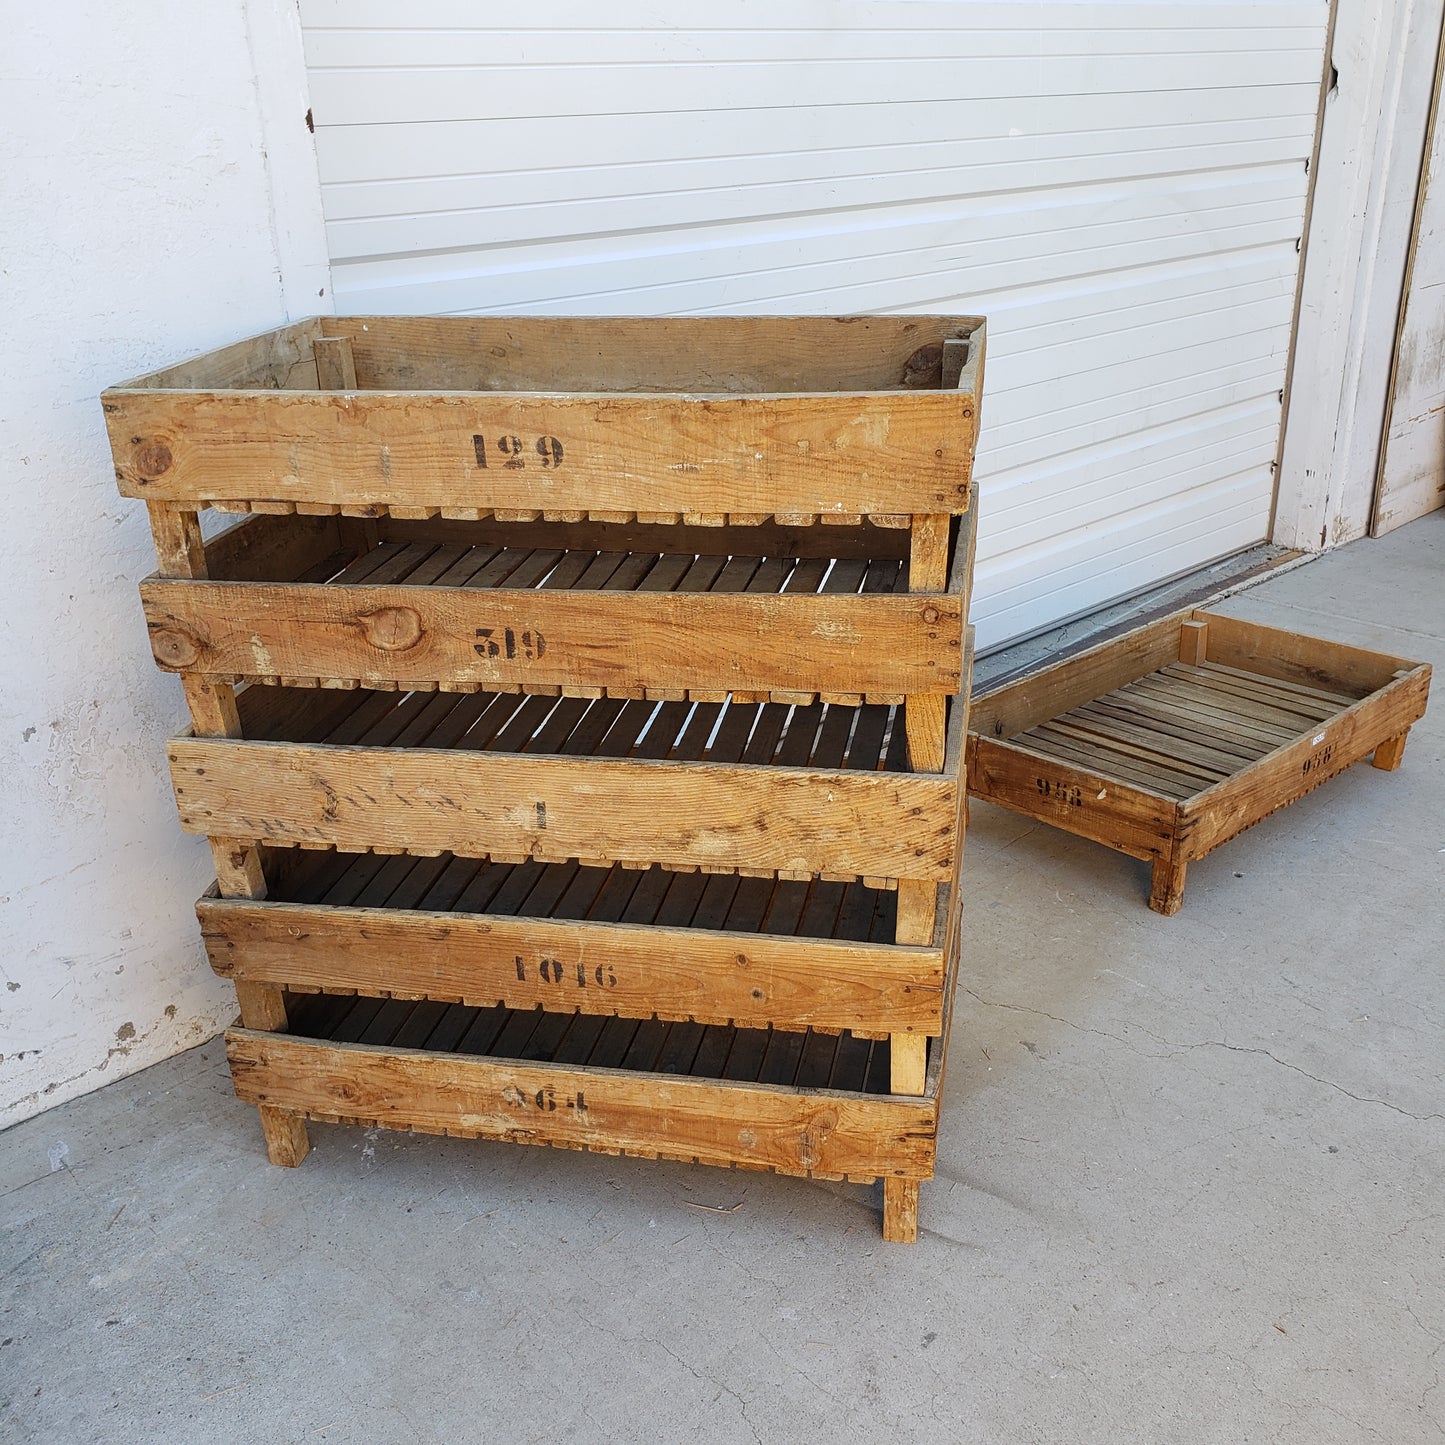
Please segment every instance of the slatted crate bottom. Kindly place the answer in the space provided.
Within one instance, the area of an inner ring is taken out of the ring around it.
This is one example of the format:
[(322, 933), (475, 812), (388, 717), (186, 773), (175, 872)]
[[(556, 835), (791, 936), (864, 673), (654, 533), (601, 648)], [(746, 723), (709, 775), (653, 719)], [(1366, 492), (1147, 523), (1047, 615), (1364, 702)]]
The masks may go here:
[[(601, 528), (562, 526), (519, 527), (530, 540), (509, 546), (487, 528), (458, 523), (391, 523), (371, 539), (332, 522), (300, 539), (216, 540), (207, 546), (207, 581), (151, 579), (141, 586), (159, 665), (220, 678), (311, 687), (430, 687), (465, 692), (483, 688), (587, 696), (712, 699), (754, 685), (756, 696), (784, 701), (899, 702), (910, 693), (957, 692), (960, 640), (967, 607), (967, 564), (957, 578), (958, 593), (909, 594), (909, 562), (890, 540), (907, 534), (872, 528), (824, 528), (840, 542), (828, 555), (739, 555), (725, 542), (691, 552), (666, 541), (667, 528), (621, 529), (636, 535), (613, 539)], [(765, 543), (798, 551), (796, 535), (766, 528)], [(797, 636), (797, 646), (780, 649), (771, 639)], [(954, 530), (971, 536), (971, 514)], [(745, 533), (731, 537), (731, 546), (747, 545)]]
[(896, 894), (853, 881), (805, 882), (562, 864), (497, 864), (445, 854), (435, 859), (306, 853), (297, 858), (268, 857), (271, 892), (264, 900), (206, 897), (197, 905), (209, 957), (216, 972), (244, 985), (515, 1007), (579, 1008), (583, 1013), (799, 1029), (810, 1027), (882, 1037), (888, 1032), (939, 1034), (944, 1003), (943, 933), (948, 915), (948, 889), (941, 891), (932, 946), (895, 945)]
[(307, 688), (251, 688), (239, 696), (243, 735), (250, 740), (394, 748), (430, 748), (602, 758), (636, 758), (702, 763), (908, 771), (901, 706), (843, 703), (761, 703), (737, 694), (714, 701), (560, 697), (553, 695), (356, 689), (334, 698), (320, 698)]
[[(275, 844), (432, 854), (453, 851), (505, 861), (621, 860), (643, 868), (653, 862), (684, 869), (846, 879), (861, 875), (882, 888), (901, 876), (945, 880), (951, 870), (958, 784), (956, 776), (908, 773), (902, 708), (880, 705), (661, 702), (506, 695), (251, 688), (239, 695), (243, 739), (177, 738), (170, 747), (181, 821), (190, 831)], [(954, 770), (962, 764), (961, 720), (955, 718)]]
[(850, 1034), (802, 1033), (590, 1016), (578, 1013), (320, 996), (291, 1000), (288, 1032), (278, 1034), (235, 1028), (226, 1037), (236, 1093), (241, 1100), (317, 1120), (761, 1169), (830, 1179), (921, 1178), (931, 1177), (944, 1049), (935, 1040), (924, 1096), (888, 1095), (890, 1045)]
[(1151, 908), (1173, 914), (1181, 904), (1185, 865), (1377, 750), (1376, 766), (1395, 767), (1409, 726), (1425, 711), (1429, 666), (1198, 611), (1165, 620), (977, 699), (970, 721), (968, 791), (1156, 863)]

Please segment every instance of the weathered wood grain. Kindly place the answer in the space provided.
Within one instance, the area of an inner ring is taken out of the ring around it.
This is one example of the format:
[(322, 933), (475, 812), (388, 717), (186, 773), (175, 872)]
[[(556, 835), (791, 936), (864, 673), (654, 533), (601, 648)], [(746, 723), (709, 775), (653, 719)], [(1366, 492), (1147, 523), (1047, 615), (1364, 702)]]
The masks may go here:
[(971, 401), (947, 392), (737, 397), (377, 393), (115, 391), (106, 394), (106, 414), (121, 493), (151, 501), (205, 503), (212, 499), (265, 498), (283, 502), (486, 508), (525, 511), (620, 510), (709, 514), (957, 512), (966, 508), (975, 437)]
[(319, 337), (313, 340), (312, 348), (316, 366), (318, 388), (324, 390), (356, 390), (358, 383), (351, 336)]
[[(733, 555), (739, 552), (773, 558), (816, 557), (898, 561), (908, 557), (909, 533), (882, 527), (866, 520), (855, 527), (784, 526), (771, 520), (746, 526), (709, 527), (636, 521), (604, 524), (592, 519), (581, 523), (496, 521), (493, 517), (470, 523), (443, 518), (420, 522), (387, 516), (374, 523), (382, 540), (393, 540), (567, 550), (618, 551), (663, 554)], [(291, 580), (278, 575), (271, 580)]]
[(795, 1174), (926, 1177), (932, 1175), (938, 1100), (876, 1096), (566, 1066), (312, 1041), (235, 1028), (225, 1036), (233, 1079), (239, 1099), (320, 1120), (361, 1120), (384, 1127), (531, 1143), (679, 1153), (713, 1165), (741, 1164)]
[(177, 364), (122, 382), (111, 391), (131, 389), (204, 390), (227, 388), (275, 389), (315, 385), (316, 376), (312, 350), (313, 341), (324, 334), (323, 322), (315, 317), (250, 337)]
[[(206, 896), (196, 905), (211, 966), (221, 976), (291, 988), (441, 999), (479, 1006), (541, 1007), (637, 1017), (665, 1016), (750, 1027), (853, 1027), (936, 1035), (941, 1029), (944, 967), (942, 947), (909, 948), (792, 936), (413, 910), (249, 902)], [(921, 1066), (917, 1086), (906, 1092), (923, 1093)]]
[(1075, 656), (996, 689), (974, 694), (968, 728), (979, 737), (1006, 738), (1116, 689), (1178, 659), (1181, 621), (1193, 614), (1179, 613), (1099, 644)]
[(958, 783), (940, 776), (449, 751), (288, 744), (180, 737), (170, 743), (171, 769), (182, 823), (187, 831), (285, 844), (314, 842), (361, 851), (381, 844), (416, 852), (623, 860), (947, 881), (953, 861)]
[(650, 593), (286, 584), (250, 584), (150, 579), (141, 588), (154, 654), (161, 668), (219, 675), (353, 678), (367, 686), (443, 681), (489, 688), (579, 686), (770, 690), (800, 688), (832, 693), (952, 694), (960, 687), (963, 621), (957, 596)]
[(1397, 671), (1408, 671), (1420, 666), (1416, 662), (1278, 628), (1201, 611), (1192, 616), (1208, 624), (1208, 660), (1273, 678), (1343, 692), (1360, 698), (1389, 684)]
[(1374, 752), (1375, 748), (1404, 731), (1425, 713), (1431, 670), (1427, 665), (1417, 665), (1406, 675), (1303, 733), (1298, 739), (1181, 804), (1179, 828), (1187, 857), (1195, 860)]
[(889, 1178), (884, 1181), (883, 1237), (887, 1242), (916, 1243), (918, 1227), (919, 1181), (913, 1179)]
[(691, 393), (800, 393), (937, 389), (942, 386), (944, 345), (948, 339), (968, 338), (970, 361), (954, 390), (972, 394), (978, 381), (971, 367), (982, 355), (983, 319), (949, 315), (630, 317), (326, 317), (319, 322), (325, 335), (352, 337), (360, 385), (370, 389)]
[(339, 517), (307, 517), (254, 514), (220, 532), (205, 543), (205, 570), (192, 575), (233, 582), (293, 580), (331, 556), (349, 550), (357, 554), (363, 549), (359, 529), (349, 537), (343, 536), (342, 521)]
[(966, 782), (970, 794), (1089, 838), (1140, 859), (1166, 855), (1177, 827), (1177, 804), (1171, 800), (1067, 762), (1006, 742), (971, 734)]

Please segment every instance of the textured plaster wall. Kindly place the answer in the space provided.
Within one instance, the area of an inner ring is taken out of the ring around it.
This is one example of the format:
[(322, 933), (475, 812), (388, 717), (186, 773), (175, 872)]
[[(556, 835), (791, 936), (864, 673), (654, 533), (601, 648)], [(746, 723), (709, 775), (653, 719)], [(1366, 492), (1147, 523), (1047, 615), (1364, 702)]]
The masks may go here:
[[(163, 739), (186, 721), (179, 683), (154, 671), (135, 585), (155, 565), (143, 507), (116, 494), (97, 394), (106, 384), (285, 321), (289, 302), (282, 271), (295, 239), (273, 223), (274, 170), (282, 162), (291, 184), (305, 169), (265, 151), (279, 125), (264, 113), (289, 54), (257, 85), (253, 56), (290, 42), (286, 3), (236, 0), (139, 0), (123, 6), (80, 0), (49, 8), (0, 0), (0, 418), (4, 532), (0, 561), (0, 781), (0, 1127), (208, 1038), (234, 1013), (233, 995), (205, 967), (191, 904), (211, 875), (206, 846), (180, 834), (164, 768)], [(281, 133), (303, 132), (304, 105)]]

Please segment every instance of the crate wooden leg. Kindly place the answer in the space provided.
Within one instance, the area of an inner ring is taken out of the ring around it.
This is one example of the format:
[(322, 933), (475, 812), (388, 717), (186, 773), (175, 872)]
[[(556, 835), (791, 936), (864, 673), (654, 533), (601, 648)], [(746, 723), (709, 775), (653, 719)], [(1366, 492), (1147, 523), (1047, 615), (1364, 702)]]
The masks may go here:
[[(947, 585), (951, 517), (947, 514), (919, 514), (913, 516), (910, 538), (909, 587), (911, 592), (943, 592)], [(904, 722), (910, 767), (915, 771), (941, 772), (944, 765), (946, 729), (946, 698), (941, 695), (909, 695), (904, 708)]]
[(919, 1180), (889, 1177), (884, 1180), (883, 1236), (888, 1242), (913, 1243), (917, 1240), (918, 1218)]
[(209, 840), (220, 893), (222, 897), (262, 898), (266, 897), (266, 886), (258, 848), (246, 841), (216, 837)]
[[(945, 747), (947, 699), (941, 695), (912, 695), (907, 698), (904, 710), (904, 719), (908, 756), (913, 770), (923, 772), (942, 772)], [(937, 759), (936, 766), (930, 767), (925, 764)]]
[(1372, 764), (1375, 768), (1388, 771), (1393, 771), (1399, 768), (1403, 759), (1403, 754), (1408, 735), (1409, 729), (1381, 744), (1375, 749), (1372, 759)]
[(1180, 653), (1180, 661), (1188, 666), (1201, 667), (1207, 658), (1207, 623), (1188, 619), (1181, 626)]
[(303, 1161), (309, 1151), (309, 1140), (305, 1117), (267, 1104), (257, 1105), (269, 1160), (274, 1165), (285, 1167), (296, 1167)]
[[(900, 944), (931, 944), (934, 938), (938, 889), (936, 884), (921, 880), (899, 879), (897, 887), (897, 921), (894, 940)], [(924, 1092), (927, 1054), (927, 1037), (921, 1034), (895, 1033), (890, 1036), (890, 1093), (920, 1095)]]
[(1149, 904), (1152, 910), (1166, 916), (1172, 915), (1178, 912), (1182, 904), (1187, 864), (1187, 860), (1170, 858), (1155, 859), (1153, 866), (1151, 894)]
[(206, 576), (205, 554), (198, 514), (195, 510), (172, 508), (160, 503), (148, 503), (148, 510), (160, 576), (176, 578), (202, 578)]
[(278, 1032), (287, 1030), (288, 1021), (283, 992), (280, 987), (237, 980), (235, 986), (243, 1026), (251, 1029)]
[[(149, 511), (162, 575), (197, 578), (207, 575), (197, 513), (173, 511), (152, 504)], [(242, 732), (234, 686), (189, 673), (182, 680), (195, 736), (240, 737)], [(226, 837), (209, 838), (221, 897), (263, 899), (268, 892), (259, 847), (251, 841)], [(300, 1164), (310, 1149), (305, 1117), (267, 1105), (257, 1106), (270, 1162), (291, 1168)], [(288, 1021), (283, 990), (278, 987), (238, 981), (235, 985), (242, 1024), (248, 1028), (273, 1032), (287, 1030)], [(333, 377), (327, 385), (342, 386), (343, 380)]]
[(895, 1034), (890, 1035), (890, 1091), (895, 1094), (923, 1095), (925, 1086), (927, 1054), (927, 1037), (922, 1034)]
[(357, 378), (351, 337), (315, 338), (312, 343), (312, 350), (317, 370), (318, 385), (321, 390), (342, 390), (353, 391), (357, 389)]

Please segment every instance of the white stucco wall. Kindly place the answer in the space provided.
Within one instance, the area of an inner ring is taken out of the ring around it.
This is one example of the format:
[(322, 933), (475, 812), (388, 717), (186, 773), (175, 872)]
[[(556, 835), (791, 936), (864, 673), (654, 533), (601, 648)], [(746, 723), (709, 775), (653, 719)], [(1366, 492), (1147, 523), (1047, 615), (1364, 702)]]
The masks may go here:
[[(150, 658), (135, 583), (155, 565), (143, 507), (116, 494), (97, 394), (106, 384), (328, 306), (313, 157), (305, 127), (299, 39), (287, 0), (139, 0), (124, 6), (81, 0), (48, 9), (0, 0), (0, 299), (0, 474), (4, 477), (0, 610), (6, 622), (0, 676), (0, 1125), (13, 1122), (205, 1039), (234, 1014), (234, 996), (205, 967), (191, 904), (211, 875), (205, 843), (180, 834), (164, 766), (164, 738), (186, 721), (179, 683), (156, 672)], [(252, 53), (272, 57), (258, 88)], [(275, 224), (275, 198), (285, 201), (285, 226)]]

